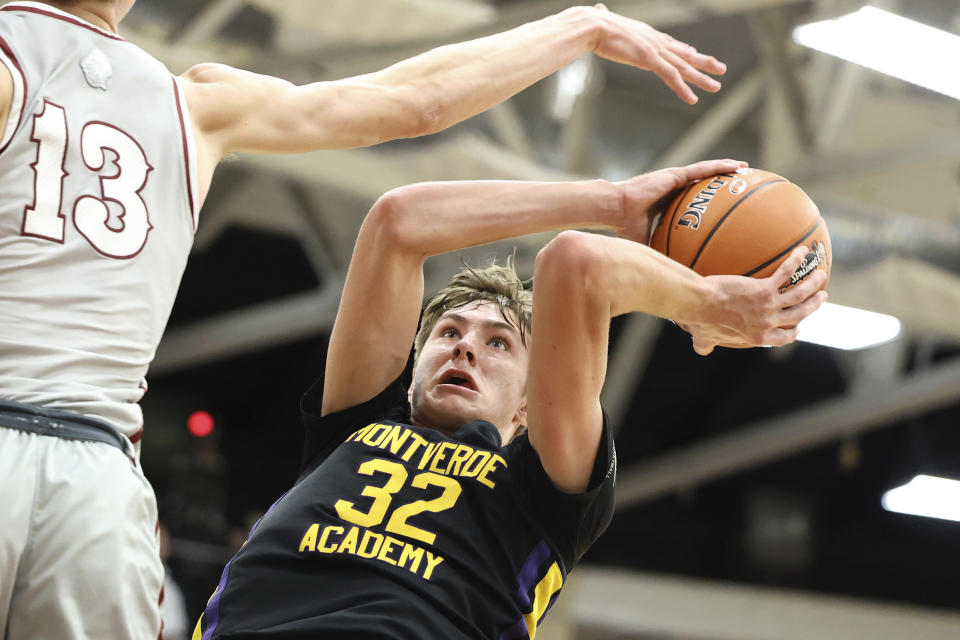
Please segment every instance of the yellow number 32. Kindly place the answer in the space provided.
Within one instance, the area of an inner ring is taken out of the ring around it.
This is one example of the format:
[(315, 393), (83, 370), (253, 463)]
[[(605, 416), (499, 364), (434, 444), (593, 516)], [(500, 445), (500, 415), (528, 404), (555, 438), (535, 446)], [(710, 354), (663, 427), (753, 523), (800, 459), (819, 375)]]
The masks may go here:
[[(371, 527), (379, 525), (384, 519), (392, 501), (392, 496), (402, 489), (408, 478), (408, 472), (402, 464), (385, 459), (375, 458), (363, 462), (358, 469), (359, 474), (371, 476), (378, 472), (387, 474), (389, 478), (383, 486), (366, 485), (360, 494), (374, 499), (367, 513), (355, 509), (353, 502), (341, 499), (334, 504), (338, 516), (342, 519), (362, 527)], [(407, 519), (424, 511), (433, 512), (443, 511), (454, 506), (462, 490), (459, 482), (451, 478), (430, 472), (424, 472), (414, 476), (410, 483), (413, 488), (426, 489), (432, 485), (443, 489), (443, 494), (431, 500), (418, 500), (397, 507), (387, 522), (386, 531), (422, 541), (432, 545), (436, 538), (436, 534), (408, 524)]]

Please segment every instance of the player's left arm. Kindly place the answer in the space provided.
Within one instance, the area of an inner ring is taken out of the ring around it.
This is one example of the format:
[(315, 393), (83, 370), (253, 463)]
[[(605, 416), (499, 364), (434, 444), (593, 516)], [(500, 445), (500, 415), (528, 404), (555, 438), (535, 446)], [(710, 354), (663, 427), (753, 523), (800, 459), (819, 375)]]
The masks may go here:
[[(569, 231), (557, 235), (537, 256), (534, 279), (535, 289), (527, 399), (529, 438), (552, 482), (564, 492), (582, 492), (587, 488), (602, 434), (602, 413), (599, 399), (606, 372), (610, 318), (629, 312), (644, 312), (698, 327), (702, 341), (697, 350), (705, 354), (721, 342), (740, 342), (747, 346), (788, 344), (796, 338), (796, 329), (790, 329), (815, 310), (826, 297), (816, 291), (823, 283), (823, 275), (814, 275), (783, 294), (777, 288), (802, 261), (804, 251), (798, 249), (772, 277), (760, 280), (738, 276), (703, 277), (641, 243), (626, 239)], [(623, 205), (640, 223), (634, 229), (621, 228), (621, 234), (643, 240), (651, 207), (655, 207), (673, 190), (689, 181), (692, 167), (659, 171), (621, 184)]]
[(296, 85), (285, 80), (218, 64), (204, 63), (190, 68), (180, 77), (201, 147), (208, 151), (214, 163), (230, 152), (281, 153), (366, 146), (398, 138), (414, 137), (436, 132), (489, 109), (588, 52), (614, 62), (652, 71), (683, 100), (691, 105), (698, 100), (690, 85), (715, 93), (721, 84), (706, 74), (724, 74), (725, 64), (645, 24), (617, 14), (599, 5), (592, 7), (575, 7), (500, 33), (435, 48), (381, 70), (349, 78)]

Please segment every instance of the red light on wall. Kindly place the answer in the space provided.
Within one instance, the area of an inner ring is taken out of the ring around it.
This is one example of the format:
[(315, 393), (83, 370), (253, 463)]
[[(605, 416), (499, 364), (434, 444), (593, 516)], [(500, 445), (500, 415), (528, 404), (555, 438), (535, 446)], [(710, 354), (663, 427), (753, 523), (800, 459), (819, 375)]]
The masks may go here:
[(199, 437), (205, 437), (211, 434), (214, 429), (214, 420), (211, 414), (201, 409), (190, 414), (187, 420), (188, 431), (194, 436)]

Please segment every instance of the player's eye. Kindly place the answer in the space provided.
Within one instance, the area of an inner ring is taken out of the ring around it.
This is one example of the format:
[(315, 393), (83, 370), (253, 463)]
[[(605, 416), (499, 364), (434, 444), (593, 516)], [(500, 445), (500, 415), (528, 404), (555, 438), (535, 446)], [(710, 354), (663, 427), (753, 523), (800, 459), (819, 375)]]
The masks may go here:
[(508, 342), (504, 338), (496, 337), (490, 340), (490, 344), (495, 348), (503, 350), (508, 350), (509, 346)]
[(449, 338), (453, 338), (458, 337), (458, 332), (453, 327), (449, 327), (442, 330), (440, 334), (441, 337)]

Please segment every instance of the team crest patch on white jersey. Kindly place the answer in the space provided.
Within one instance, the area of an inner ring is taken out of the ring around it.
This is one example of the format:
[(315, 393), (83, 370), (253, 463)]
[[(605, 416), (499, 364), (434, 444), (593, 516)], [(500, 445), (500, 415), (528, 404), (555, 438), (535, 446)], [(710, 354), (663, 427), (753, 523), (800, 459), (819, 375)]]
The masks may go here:
[(92, 87), (106, 91), (108, 82), (112, 75), (112, 66), (108, 58), (98, 49), (94, 49), (81, 61), (80, 65), (87, 83)]

